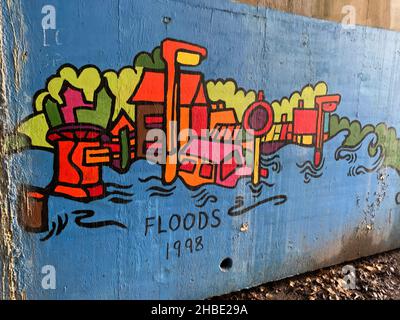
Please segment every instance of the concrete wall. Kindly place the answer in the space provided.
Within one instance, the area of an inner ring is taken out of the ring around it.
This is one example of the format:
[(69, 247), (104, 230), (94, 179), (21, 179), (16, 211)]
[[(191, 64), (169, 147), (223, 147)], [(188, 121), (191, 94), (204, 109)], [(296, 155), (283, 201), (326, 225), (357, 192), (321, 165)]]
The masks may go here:
[(399, 0), (326, 0), (240, 0), (237, 2), (242, 2), (261, 7), (267, 7), (291, 13), (332, 21), (341, 22), (347, 10), (343, 12), (342, 9), (347, 6), (354, 6), (357, 15), (356, 24), (395, 30), (399, 30), (400, 26), (399, 6), (400, 2)]
[[(1, 3), (1, 168), (2, 180), (0, 232), (1, 298), (47, 298), (121, 298), (152, 299), (206, 298), (400, 247), (400, 142), (399, 138), (400, 34), (386, 29), (395, 26), (388, 14), (389, 2), (369, 2), (369, 7), (357, 6), (359, 16), (353, 29), (339, 23), (302, 16), (326, 17), (339, 22), (341, 1), (304, 2), (306, 6), (298, 7), (296, 2), (280, 2), (278, 9), (289, 9), (297, 15), (266, 8), (279, 2), (242, 3), (225, 0), (121, 1), (103, 0), (71, 1), (29, 1), (12, 0)], [(211, 130), (212, 143), (206, 134), (177, 141), (176, 135), (185, 129)], [(154, 146), (147, 132), (155, 133), (162, 143), (158, 153), (147, 153)], [(198, 145), (210, 150), (214, 153), (199, 153)]]

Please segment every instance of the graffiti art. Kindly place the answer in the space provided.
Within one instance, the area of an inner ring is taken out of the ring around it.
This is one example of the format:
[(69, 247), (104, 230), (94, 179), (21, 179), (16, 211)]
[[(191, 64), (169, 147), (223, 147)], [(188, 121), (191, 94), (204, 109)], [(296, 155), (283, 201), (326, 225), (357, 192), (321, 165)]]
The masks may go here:
[[(273, 162), (279, 150), (290, 144), (314, 149), (314, 157), (302, 164), (297, 164), (306, 184), (323, 174), (324, 160), (323, 151), (325, 142), (346, 129), (349, 134), (336, 154), (336, 160), (344, 159), (353, 162), (354, 153), (368, 134), (375, 132), (377, 136), (369, 145), (369, 153), (372, 158), (380, 151), (373, 168), (353, 167), (348, 171), (351, 176), (373, 171), (384, 164), (398, 169), (397, 157), (387, 156), (399, 142), (394, 129), (388, 129), (384, 124), (362, 127), (360, 123), (341, 118), (335, 113), (341, 101), (341, 94), (329, 94), (327, 82), (310, 85), (280, 101), (268, 102), (263, 91), (239, 89), (234, 79), (207, 81), (201, 72), (186, 69), (198, 66), (207, 56), (207, 48), (174, 39), (165, 39), (151, 54), (141, 53), (136, 56), (133, 66), (126, 66), (118, 71), (110, 70), (102, 71), (92, 64), (77, 69), (74, 65), (62, 65), (54, 75), (48, 78), (45, 88), (37, 92), (34, 98), (34, 112), (18, 126), (18, 142), (15, 150), (39, 149), (54, 153), (52, 181), (44, 189), (27, 185), (22, 191), (28, 205), (20, 209), (20, 221), (25, 230), (49, 234), (42, 239), (47, 240), (55, 233), (59, 234), (69, 221), (59, 216), (58, 223), (49, 224), (48, 218), (47, 197), (51, 195), (88, 203), (94, 200), (111, 196), (110, 201), (117, 203), (128, 203), (133, 194), (128, 192), (129, 187), (103, 182), (102, 171), (105, 165), (122, 175), (133, 169), (137, 160), (146, 160), (162, 167), (161, 174), (140, 180), (143, 184), (153, 179), (160, 180), (161, 186), (149, 187), (150, 197), (168, 197), (173, 195), (174, 181), (179, 178), (187, 188), (198, 192), (194, 197), (201, 209), (208, 201), (216, 202), (217, 198), (201, 187), (214, 184), (226, 188), (236, 188), (241, 179), (250, 178), (249, 184), (253, 193), (260, 193), (259, 185), (268, 187), (271, 162), (276, 171), (281, 163)], [(249, 212), (256, 207), (269, 202), (279, 205), (286, 203), (287, 195), (275, 195), (246, 206), (239, 195), (232, 207), (227, 208), (228, 215), (235, 216)], [(115, 221), (105, 221), (84, 224), (81, 220), (96, 215), (92, 210), (77, 210), (73, 214), (85, 214), (74, 219), (78, 225), (87, 227), (126, 226)]]
[[(6, 213), (1, 215), (0, 238), (2, 255), (0, 283), (28, 298), (73, 299), (179, 299), (204, 298), (233, 291), (400, 247), (400, 141), (398, 134), (399, 33), (365, 27), (343, 30), (338, 23), (317, 20), (232, 1), (187, 0), (165, 1), (57, 1), (48, 2), (9, 0), (2, 5), (1, 63), (4, 86), (0, 91), (1, 113), (7, 111), (1, 148), (3, 157)], [(56, 270), (56, 288), (42, 288), (43, 270)]]
[[(166, 39), (151, 54), (152, 60), (146, 52), (136, 55), (134, 66), (125, 66), (119, 71), (108, 70), (103, 72), (93, 65), (87, 65), (79, 69), (72, 65), (62, 65), (54, 75), (48, 78), (45, 89), (38, 91), (34, 98), (34, 113), (21, 123), (18, 128), (22, 148), (38, 148), (54, 153), (53, 179), (43, 191), (30, 185), (25, 193), (33, 213), (27, 215), (27, 208), (22, 208), (20, 221), (27, 230), (54, 233), (57, 225), (50, 226), (47, 217), (46, 198), (50, 195), (88, 202), (111, 195), (128, 197), (133, 195), (125, 191), (109, 191), (102, 177), (103, 166), (107, 166), (122, 174), (134, 167), (136, 161), (142, 159), (159, 164), (162, 168), (162, 175), (152, 178), (162, 180), (162, 188), (150, 188), (153, 192), (150, 196), (171, 196), (173, 182), (179, 178), (188, 188), (196, 190), (204, 186), (213, 184), (227, 188), (235, 188), (241, 178), (251, 177), (251, 186), (256, 187), (262, 183), (268, 184), (269, 168), (261, 166), (262, 156), (271, 156), (289, 143), (314, 149), (314, 158), (307, 164), (312, 170), (323, 166), (323, 145), (331, 136), (332, 116), (341, 102), (340, 94), (328, 94), (328, 85), (324, 82), (307, 86), (281, 102), (268, 103), (263, 92), (236, 90), (238, 84), (232, 79), (205, 82), (205, 75), (198, 71), (187, 71), (191, 67), (197, 67), (207, 56), (207, 48), (174, 39)], [(286, 201), (285, 194), (262, 200), (246, 208), (240, 198), (228, 213), (233, 216), (239, 215), (272, 200), (278, 206)], [(82, 219), (95, 215), (91, 210), (74, 212), (87, 214), (74, 220), (82, 226)], [(216, 201), (216, 197), (208, 197), (206, 192), (199, 200), (202, 207), (208, 201)], [(104, 221), (90, 226), (99, 227), (121, 224)], [(113, 196), (112, 201), (122, 203), (129, 200)], [(64, 228), (66, 223), (61, 218), (59, 225)]]

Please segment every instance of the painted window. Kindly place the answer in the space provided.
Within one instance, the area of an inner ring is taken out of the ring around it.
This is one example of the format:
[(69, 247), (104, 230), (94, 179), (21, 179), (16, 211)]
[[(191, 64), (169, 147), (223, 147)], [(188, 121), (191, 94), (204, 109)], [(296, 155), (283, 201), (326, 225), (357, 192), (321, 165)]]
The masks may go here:
[(210, 164), (203, 164), (200, 169), (200, 176), (204, 178), (210, 179), (212, 177), (213, 171), (213, 166)]

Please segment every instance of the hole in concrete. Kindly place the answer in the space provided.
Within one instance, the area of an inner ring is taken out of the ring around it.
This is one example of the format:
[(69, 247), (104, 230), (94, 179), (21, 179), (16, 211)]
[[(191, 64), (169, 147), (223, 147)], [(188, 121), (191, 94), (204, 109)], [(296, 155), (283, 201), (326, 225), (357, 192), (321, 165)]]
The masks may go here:
[(225, 272), (229, 271), (232, 267), (233, 266), (233, 262), (231, 258), (227, 257), (229, 258), (225, 258), (220, 264), (220, 267), (221, 271)]
[(162, 20), (162, 21), (164, 24), (168, 24), (171, 23), (172, 19), (171, 17), (165, 16), (164, 16)]

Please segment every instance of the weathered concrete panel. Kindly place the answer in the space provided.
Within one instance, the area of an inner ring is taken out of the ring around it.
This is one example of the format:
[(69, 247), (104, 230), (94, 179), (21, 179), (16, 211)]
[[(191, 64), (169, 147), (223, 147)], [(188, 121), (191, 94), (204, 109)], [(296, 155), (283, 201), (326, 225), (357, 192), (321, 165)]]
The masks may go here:
[[(366, 27), (343, 29), (340, 25), (231, 1), (187, 0), (159, 1), (26, 1), (10, 0), (2, 3), (2, 131), (2, 210), (0, 236), (3, 298), (141, 298), (205, 298), (383, 251), (400, 247), (399, 131), (399, 33)], [(181, 136), (185, 129), (195, 129), (198, 136)], [(148, 163), (157, 159), (161, 164)]]

